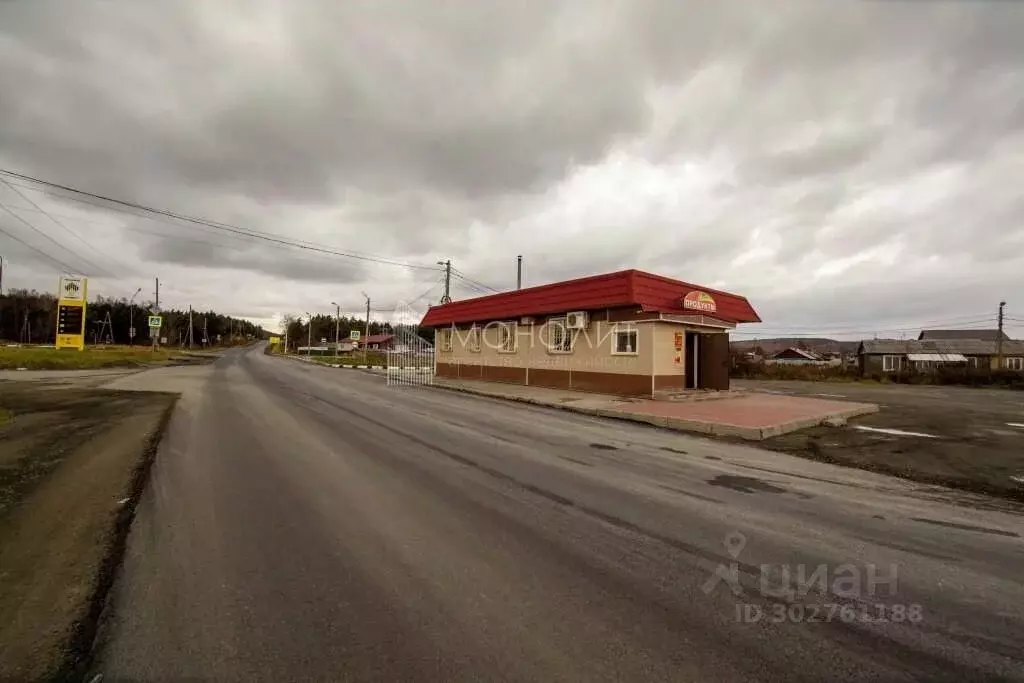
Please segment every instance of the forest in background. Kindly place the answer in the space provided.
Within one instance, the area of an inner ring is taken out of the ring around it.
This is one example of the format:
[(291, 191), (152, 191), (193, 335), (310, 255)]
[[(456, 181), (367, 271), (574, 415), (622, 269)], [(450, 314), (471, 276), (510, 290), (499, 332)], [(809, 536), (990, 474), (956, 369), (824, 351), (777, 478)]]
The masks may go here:
[[(31, 344), (54, 344), (56, 336), (57, 299), (54, 295), (33, 290), (12, 289), (0, 296), (0, 341)], [(135, 333), (134, 344), (148, 344), (152, 342), (147, 324), (147, 316), (154, 313), (152, 304), (148, 302), (136, 303), (133, 308), (127, 299), (98, 297), (88, 302), (86, 313), (86, 344), (102, 343), (131, 344), (130, 330), (134, 321)], [(209, 345), (226, 345), (267, 338), (270, 334), (251, 322), (210, 311), (192, 311), (192, 345), (198, 347)], [(189, 345), (189, 311), (166, 308), (159, 313), (163, 316), (162, 334), (170, 345)]]

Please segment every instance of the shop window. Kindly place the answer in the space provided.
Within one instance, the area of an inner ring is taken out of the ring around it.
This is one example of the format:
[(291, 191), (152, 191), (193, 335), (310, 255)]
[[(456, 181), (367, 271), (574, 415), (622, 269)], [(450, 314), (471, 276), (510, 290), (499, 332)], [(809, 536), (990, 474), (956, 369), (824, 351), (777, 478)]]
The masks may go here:
[(1005, 359), (1006, 367), (1007, 369), (1017, 371), (1024, 371), (1024, 357), (1009, 357)]
[(517, 350), (517, 340), (516, 338), (517, 324), (513, 322), (511, 323), (498, 323), (499, 347), (501, 353), (515, 353)]
[(550, 318), (547, 323), (545, 331), (547, 339), (548, 352), (552, 353), (571, 353), (573, 349), (573, 332), (566, 327), (566, 317)]
[(613, 354), (630, 355), (637, 354), (638, 334), (636, 329), (620, 329), (615, 332)]
[(882, 368), (884, 372), (894, 372), (899, 371), (900, 367), (901, 356), (895, 355), (883, 355), (882, 360)]

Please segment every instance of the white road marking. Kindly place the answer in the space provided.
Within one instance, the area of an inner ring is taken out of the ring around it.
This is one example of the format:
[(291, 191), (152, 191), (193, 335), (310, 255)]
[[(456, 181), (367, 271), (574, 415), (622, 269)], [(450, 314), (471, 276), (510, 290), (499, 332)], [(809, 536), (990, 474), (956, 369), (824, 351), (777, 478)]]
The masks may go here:
[(812, 395), (821, 397), (834, 398), (846, 398), (846, 395), (836, 394), (820, 393), (812, 394)]
[(863, 431), (881, 433), (899, 436), (910, 436), (930, 438), (939, 438), (939, 436), (890, 428), (879, 428), (860, 425), (857, 425), (853, 428)]
[(1006, 423), (1008, 427), (1009, 426), (1013, 427), (1024, 428), (1024, 423)]
[(1024, 484), (1024, 476), (1011, 476), (1010, 479), (1015, 482), (1022, 484)]

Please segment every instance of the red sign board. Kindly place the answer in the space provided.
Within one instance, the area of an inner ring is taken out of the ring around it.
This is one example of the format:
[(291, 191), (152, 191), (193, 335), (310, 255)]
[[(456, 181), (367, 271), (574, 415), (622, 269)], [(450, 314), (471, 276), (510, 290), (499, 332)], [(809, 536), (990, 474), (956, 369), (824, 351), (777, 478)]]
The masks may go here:
[(717, 306), (713, 297), (706, 292), (697, 290), (689, 292), (682, 300), (682, 307), (685, 309), (698, 311), (702, 312), (713, 313), (717, 312)]

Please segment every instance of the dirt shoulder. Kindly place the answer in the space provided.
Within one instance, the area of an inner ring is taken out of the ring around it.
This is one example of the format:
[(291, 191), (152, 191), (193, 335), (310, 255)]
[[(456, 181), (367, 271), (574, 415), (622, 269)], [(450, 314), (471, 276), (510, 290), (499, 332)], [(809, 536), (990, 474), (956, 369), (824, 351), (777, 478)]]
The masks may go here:
[(960, 387), (916, 387), (901, 385), (862, 387), (845, 387), (806, 382), (736, 382), (745, 388), (796, 395), (826, 395), (845, 400), (866, 400), (880, 405), (880, 413), (850, 420), (850, 426), (839, 428), (817, 427), (769, 439), (759, 444), (763, 447), (826, 462), (856, 467), (921, 482), (1024, 501), (1024, 427), (1024, 395), (1014, 391)]
[(0, 585), (0, 680), (71, 680), (86, 662), (104, 598), (113, 580), (132, 515), (153, 455), (177, 397), (169, 394), (123, 392), (5, 382), (0, 384), (0, 413), (8, 416), (0, 425)]

